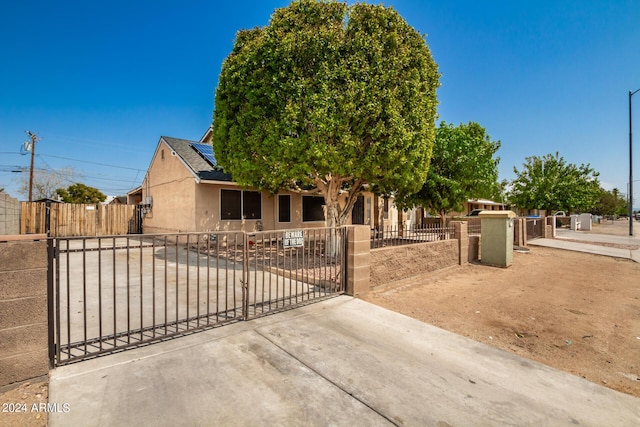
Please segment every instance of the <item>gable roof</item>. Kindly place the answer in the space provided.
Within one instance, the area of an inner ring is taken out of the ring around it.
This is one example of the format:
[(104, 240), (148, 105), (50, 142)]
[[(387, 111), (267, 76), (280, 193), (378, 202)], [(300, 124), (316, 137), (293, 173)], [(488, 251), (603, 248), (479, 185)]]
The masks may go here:
[(192, 146), (199, 142), (163, 136), (160, 139), (165, 142), (187, 167), (191, 169), (191, 172), (201, 180), (233, 182), (230, 174), (226, 173), (216, 166), (210, 163)]

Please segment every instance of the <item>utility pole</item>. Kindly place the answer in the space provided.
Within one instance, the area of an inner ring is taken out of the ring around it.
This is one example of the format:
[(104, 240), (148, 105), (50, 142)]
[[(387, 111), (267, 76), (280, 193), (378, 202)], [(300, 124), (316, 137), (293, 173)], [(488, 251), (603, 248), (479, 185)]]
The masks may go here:
[(29, 193), (28, 202), (32, 202), (33, 179), (34, 171), (35, 144), (39, 139), (36, 134), (31, 132), (27, 130), (26, 133), (30, 138), (31, 142), (30, 143), (31, 158), (30, 173), (29, 189)]
[(628, 209), (629, 219), (629, 236), (633, 237), (633, 173), (633, 167), (632, 144), (632, 96), (636, 93), (640, 91), (639, 89), (635, 91), (629, 91), (629, 205)]

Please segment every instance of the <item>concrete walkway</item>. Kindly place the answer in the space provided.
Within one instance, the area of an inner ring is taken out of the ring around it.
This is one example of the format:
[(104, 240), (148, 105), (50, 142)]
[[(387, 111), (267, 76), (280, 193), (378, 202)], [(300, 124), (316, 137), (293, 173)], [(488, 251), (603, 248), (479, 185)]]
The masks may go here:
[(50, 426), (183, 426), (258, 426), (346, 425), (353, 426), (399, 425), (418, 426), (604, 426), (640, 426), (640, 399), (611, 390), (585, 380), (350, 297), (343, 296), (312, 305), (247, 322), (242, 322), (129, 351), (58, 368), (51, 372), (49, 403), (59, 405), (60, 411), (49, 415)]
[(640, 249), (632, 249), (603, 246), (602, 244), (610, 244), (625, 245), (631, 247), (640, 247), (640, 237), (621, 236), (593, 233), (585, 231), (574, 231), (558, 228), (555, 239), (534, 239), (529, 241), (527, 245), (536, 246), (541, 246), (554, 248), (588, 253), (619, 258), (630, 259), (640, 263)]

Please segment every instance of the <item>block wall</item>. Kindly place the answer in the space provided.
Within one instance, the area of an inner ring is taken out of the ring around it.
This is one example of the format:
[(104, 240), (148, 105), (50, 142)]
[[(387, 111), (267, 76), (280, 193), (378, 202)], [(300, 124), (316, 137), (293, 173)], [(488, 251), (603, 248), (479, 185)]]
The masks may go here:
[(8, 236), (0, 237), (0, 389), (22, 381), (46, 375), (49, 369), (48, 352), (47, 277), (47, 244), (46, 235), (29, 235), (27, 236)]
[(0, 191), (0, 236), (5, 235), (16, 235), (20, 233), (20, 226), (21, 204), (18, 200), (11, 197), (6, 193)]

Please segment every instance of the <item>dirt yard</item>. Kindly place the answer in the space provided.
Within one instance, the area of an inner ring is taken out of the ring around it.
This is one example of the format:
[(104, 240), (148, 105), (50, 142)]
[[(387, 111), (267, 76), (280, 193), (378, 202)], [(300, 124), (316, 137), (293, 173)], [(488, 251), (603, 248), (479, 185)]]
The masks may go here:
[(13, 427), (43, 427), (48, 425), (48, 414), (46, 409), (46, 405), (48, 401), (48, 382), (39, 380), (34, 382), (27, 382), (22, 384), (18, 387), (0, 394), (0, 426)]
[[(532, 247), (529, 253), (515, 253), (513, 265), (505, 269), (474, 264), (452, 267), (418, 279), (405, 282), (399, 287), (370, 293), (364, 300), (459, 334), (585, 378), (591, 381), (619, 391), (640, 397), (640, 264), (631, 261), (575, 252), (537, 247)], [(594, 232), (624, 235), (628, 232), (628, 221), (596, 225)]]

